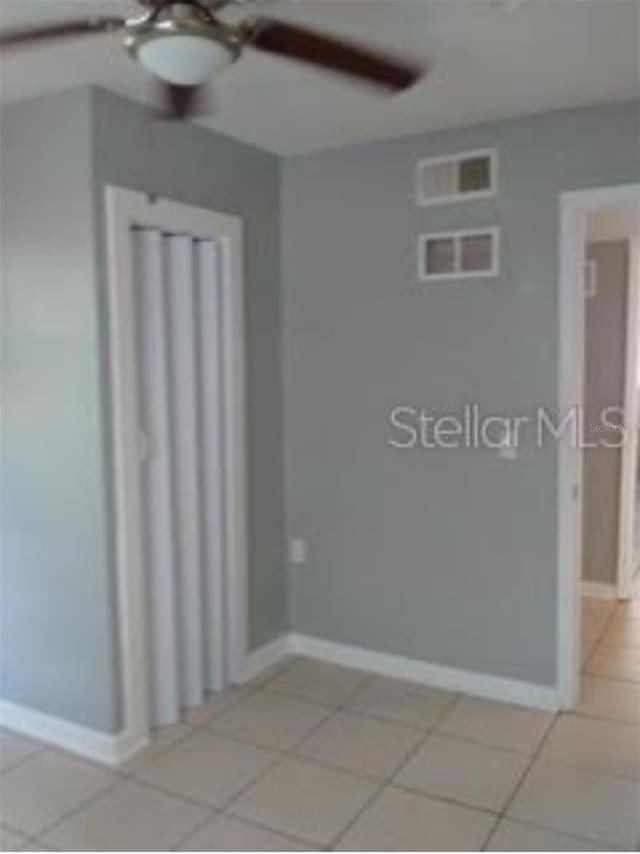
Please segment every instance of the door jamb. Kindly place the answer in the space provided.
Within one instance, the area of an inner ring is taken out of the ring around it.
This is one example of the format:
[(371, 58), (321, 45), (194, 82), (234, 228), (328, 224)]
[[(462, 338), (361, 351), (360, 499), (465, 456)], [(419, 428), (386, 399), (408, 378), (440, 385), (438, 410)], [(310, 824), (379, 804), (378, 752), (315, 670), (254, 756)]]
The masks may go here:
[(629, 599), (631, 594), (633, 572), (635, 537), (635, 495), (637, 476), (638, 436), (638, 362), (640, 343), (640, 236), (628, 239), (629, 253), (626, 337), (625, 352), (625, 373), (624, 422), (627, 427), (626, 438), (621, 450), (618, 556), (616, 593), (619, 599)]
[(135, 745), (148, 737), (149, 726), (148, 689), (148, 659), (142, 536), (142, 491), (140, 471), (139, 415), (132, 246), (129, 229), (138, 226), (188, 233), (197, 238), (223, 242), (226, 268), (222, 288), (222, 354), (224, 389), (224, 464), (226, 597), (225, 608), (228, 617), (225, 634), (226, 666), (231, 681), (241, 680), (248, 652), (248, 548), (245, 373), (244, 284), (242, 265), (242, 222), (239, 218), (164, 199), (152, 199), (146, 194), (110, 185), (105, 189), (108, 282), (109, 356), (111, 391), (118, 622), (125, 739)]

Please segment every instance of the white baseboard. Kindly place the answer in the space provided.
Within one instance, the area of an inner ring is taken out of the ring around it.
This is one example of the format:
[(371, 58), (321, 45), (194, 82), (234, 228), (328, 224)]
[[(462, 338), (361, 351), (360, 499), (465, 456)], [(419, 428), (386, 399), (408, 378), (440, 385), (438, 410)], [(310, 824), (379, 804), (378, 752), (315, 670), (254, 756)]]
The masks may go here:
[(117, 766), (121, 764), (148, 744), (148, 739), (132, 738), (125, 731), (112, 735), (88, 728), (44, 713), (40, 711), (0, 699), (0, 721), (2, 725), (20, 734), (40, 740), (46, 743), (110, 766)]
[(617, 599), (617, 590), (616, 585), (608, 583), (585, 581), (581, 581), (581, 592), (583, 596), (609, 600)]
[(240, 685), (250, 681), (269, 668), (279, 663), (286, 655), (290, 654), (290, 645), (289, 643), (290, 635), (282, 635), (250, 652), (246, 658), (243, 670), (237, 681)]
[(559, 708), (558, 694), (554, 686), (547, 686), (458, 669), (400, 656), (382, 653), (293, 633), (283, 636), (251, 653), (246, 670), (246, 681), (258, 675), (261, 671), (275, 664), (288, 654), (301, 655), (390, 677), (506, 702), (554, 711)]
[[(240, 682), (246, 683), (291, 654), (301, 655), (390, 677), (506, 702), (549, 710), (557, 710), (559, 706), (557, 690), (552, 687), (443, 666), (424, 661), (369, 650), (294, 633), (279, 637), (248, 654)], [(17, 732), (110, 766), (118, 766), (147, 745), (148, 739), (133, 738), (126, 731), (111, 735), (84, 727), (24, 706), (0, 700), (0, 723)]]
[(426, 685), (516, 704), (551, 710), (557, 710), (559, 706), (556, 688), (448, 667), (432, 663), (340, 644), (302, 635), (292, 634), (289, 639), (290, 652), (346, 666), (357, 668), (381, 675), (407, 680)]

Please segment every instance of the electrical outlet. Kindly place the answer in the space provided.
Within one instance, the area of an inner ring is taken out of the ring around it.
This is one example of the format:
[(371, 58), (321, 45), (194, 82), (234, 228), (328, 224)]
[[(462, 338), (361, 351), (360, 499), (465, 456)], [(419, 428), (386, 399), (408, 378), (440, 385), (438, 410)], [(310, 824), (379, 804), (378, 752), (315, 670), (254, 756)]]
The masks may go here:
[(307, 545), (306, 540), (298, 538), (290, 539), (289, 550), (289, 559), (291, 564), (296, 565), (304, 565), (307, 561)]

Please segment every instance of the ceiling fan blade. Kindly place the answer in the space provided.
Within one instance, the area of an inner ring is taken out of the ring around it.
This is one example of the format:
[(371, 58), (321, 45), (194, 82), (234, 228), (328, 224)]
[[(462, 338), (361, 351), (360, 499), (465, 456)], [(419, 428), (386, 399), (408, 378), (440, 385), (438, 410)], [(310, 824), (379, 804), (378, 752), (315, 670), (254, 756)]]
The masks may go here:
[(400, 60), (386, 54), (357, 45), (345, 40), (265, 17), (259, 17), (246, 22), (243, 28), (243, 36), (247, 44), (257, 49), (352, 76), (395, 92), (403, 91), (415, 83), (426, 73), (426, 69), (413, 63)]
[(97, 18), (74, 20), (57, 23), (52, 23), (38, 27), (8, 30), (0, 32), (0, 47), (3, 49), (29, 46), (49, 40), (118, 31), (125, 26), (125, 19), (113, 17), (97, 17)]
[(179, 121), (194, 117), (213, 114), (214, 110), (213, 96), (209, 84), (187, 85), (178, 85), (163, 81), (159, 81), (160, 100), (161, 104), (160, 111), (160, 117), (167, 121)]

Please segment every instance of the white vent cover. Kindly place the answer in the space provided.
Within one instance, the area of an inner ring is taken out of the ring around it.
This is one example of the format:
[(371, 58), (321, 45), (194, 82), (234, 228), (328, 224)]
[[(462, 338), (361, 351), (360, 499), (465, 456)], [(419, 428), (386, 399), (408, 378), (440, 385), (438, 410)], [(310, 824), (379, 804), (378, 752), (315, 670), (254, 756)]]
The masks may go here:
[(472, 199), (485, 198), (495, 195), (497, 191), (497, 153), (495, 149), (483, 149), (439, 157), (431, 158), (418, 161), (416, 177), (416, 197), (418, 205), (432, 205)]
[(420, 280), (425, 281), (449, 279), (459, 279), (497, 276), (499, 272), (499, 238), (500, 232), (498, 228), (484, 228), (480, 229), (450, 232), (442, 232), (420, 235), (418, 243), (418, 272)]

